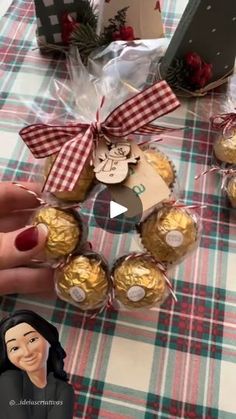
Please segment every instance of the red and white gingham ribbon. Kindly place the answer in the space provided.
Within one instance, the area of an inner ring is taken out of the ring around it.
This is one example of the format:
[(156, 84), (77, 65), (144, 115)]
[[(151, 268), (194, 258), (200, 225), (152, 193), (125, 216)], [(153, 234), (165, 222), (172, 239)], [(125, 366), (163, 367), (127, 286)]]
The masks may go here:
[[(41, 124), (30, 125), (20, 131), (20, 135), (33, 154), (37, 158), (43, 158), (58, 153), (57, 157), (53, 165), (46, 181), (43, 189), (50, 192), (61, 191), (72, 191), (88, 158), (91, 154), (94, 142), (98, 140), (100, 134), (109, 137), (124, 138), (131, 134), (144, 135), (154, 135), (170, 129), (151, 124), (152, 121), (176, 109), (180, 104), (176, 97), (167, 83), (163, 80), (155, 84), (134, 96), (113, 110), (103, 122), (99, 122), (99, 112), (97, 112), (96, 121), (89, 124), (82, 123), (72, 124), (65, 126), (52, 126)], [(104, 99), (102, 100), (101, 108), (104, 102)]]
[(223, 136), (228, 138), (232, 136), (233, 136), (234, 132), (236, 129), (236, 112), (233, 112), (229, 113), (219, 114), (210, 118), (212, 128), (215, 129), (220, 130), (223, 132)]

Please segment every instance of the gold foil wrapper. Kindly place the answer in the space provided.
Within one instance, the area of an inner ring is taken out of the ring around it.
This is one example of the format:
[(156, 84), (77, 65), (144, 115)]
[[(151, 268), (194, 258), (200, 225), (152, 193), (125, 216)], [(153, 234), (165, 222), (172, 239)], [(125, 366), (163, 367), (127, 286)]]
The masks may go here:
[(162, 178), (167, 185), (168, 186), (173, 186), (176, 176), (174, 166), (173, 164), (164, 153), (154, 150), (146, 150), (145, 149), (144, 154), (148, 162)]
[(194, 248), (198, 237), (198, 227), (194, 217), (185, 210), (186, 209), (171, 207), (164, 207), (154, 212), (144, 220), (140, 227), (140, 233), (143, 246), (160, 262), (165, 263), (174, 263), (178, 262), (189, 252)]
[(161, 304), (167, 295), (167, 288), (164, 276), (160, 269), (155, 264), (155, 263), (141, 256), (140, 256), (118, 261), (113, 271), (115, 294), (116, 299), (122, 303), (124, 307), (131, 309), (143, 308), (152, 306), (158, 303)]
[(222, 162), (230, 164), (236, 164), (236, 130), (232, 138), (225, 138), (222, 136), (217, 139), (213, 147), (216, 158)]
[(56, 287), (59, 297), (66, 301), (78, 306), (82, 310), (94, 310), (104, 305), (107, 299), (109, 291), (109, 283), (106, 269), (101, 261), (97, 257), (91, 256), (80, 255), (74, 257), (71, 261), (58, 272), (56, 282)]
[(232, 207), (236, 208), (236, 176), (232, 176), (234, 177), (231, 177), (228, 183), (226, 188), (226, 192), (232, 206)]
[[(66, 201), (74, 201), (81, 202), (85, 200), (88, 194), (92, 187), (95, 180), (95, 176), (93, 168), (90, 164), (89, 160), (88, 160), (81, 172), (80, 177), (72, 191), (54, 192), (53, 195), (57, 198)], [(46, 178), (51, 168), (53, 162), (55, 161), (56, 157), (55, 155), (50, 156), (46, 159), (44, 171)]]
[(79, 243), (81, 239), (82, 235), (81, 227), (79, 224), (77, 219), (71, 213), (57, 209), (53, 207), (46, 207), (39, 210), (33, 220), (33, 224), (37, 224), (42, 223), (46, 225), (48, 229), (48, 235), (46, 244), (45, 249), (47, 257), (52, 258), (59, 258), (68, 255), (75, 250)]

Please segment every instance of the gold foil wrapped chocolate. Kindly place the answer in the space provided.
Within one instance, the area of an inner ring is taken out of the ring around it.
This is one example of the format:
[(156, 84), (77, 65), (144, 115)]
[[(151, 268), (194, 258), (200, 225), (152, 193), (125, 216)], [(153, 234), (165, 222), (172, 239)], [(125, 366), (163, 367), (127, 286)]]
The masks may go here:
[(230, 177), (226, 187), (226, 192), (231, 204), (233, 208), (236, 208), (236, 175), (231, 177)]
[(133, 309), (149, 307), (162, 303), (167, 295), (167, 287), (165, 278), (163, 273), (150, 258), (141, 255), (133, 257), (123, 258), (117, 261), (113, 270), (113, 277), (115, 293), (115, 298), (126, 308)]
[(48, 206), (46, 206), (38, 210), (33, 220), (33, 224), (37, 224), (42, 223), (48, 228), (48, 235), (45, 248), (46, 256), (50, 259), (54, 259), (61, 258), (68, 255), (76, 249), (80, 243), (82, 239), (82, 223), (75, 211), (63, 211), (63, 210)]
[(198, 226), (194, 216), (185, 209), (172, 206), (164, 206), (151, 214), (140, 224), (140, 233), (143, 246), (153, 255), (157, 261), (164, 263), (177, 263), (189, 252), (193, 249), (196, 244), (198, 237)]
[(230, 164), (236, 164), (236, 130), (231, 138), (227, 138), (223, 137), (223, 135), (218, 138), (214, 144), (213, 147), (216, 158), (222, 162)]
[(149, 149), (144, 151), (144, 154), (148, 162), (156, 171), (162, 178), (168, 186), (172, 186), (174, 184), (176, 176), (174, 166), (173, 164), (168, 158), (165, 154), (157, 150), (156, 150)]
[(83, 254), (75, 256), (62, 268), (58, 272), (56, 276), (56, 290), (59, 297), (68, 302), (77, 306), (82, 310), (94, 310), (100, 308), (106, 303), (108, 296), (110, 287), (108, 278), (107, 267), (101, 257), (96, 254)]
[[(88, 194), (92, 187), (95, 180), (95, 177), (93, 168), (90, 164), (89, 159), (83, 168), (79, 178), (73, 190), (72, 191), (54, 192), (53, 195), (57, 198), (66, 201), (72, 201), (81, 202), (85, 200)], [(54, 154), (53, 156), (49, 156), (46, 160), (45, 167), (45, 176), (47, 177), (52, 165), (56, 158)]]

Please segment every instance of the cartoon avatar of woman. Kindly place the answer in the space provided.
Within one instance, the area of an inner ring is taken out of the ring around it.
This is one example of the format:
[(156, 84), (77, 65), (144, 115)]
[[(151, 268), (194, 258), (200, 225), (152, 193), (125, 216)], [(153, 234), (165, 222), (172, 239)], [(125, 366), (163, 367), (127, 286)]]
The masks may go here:
[(73, 418), (74, 393), (73, 388), (67, 381), (67, 375), (64, 369), (64, 358), (67, 356), (59, 341), (58, 331), (54, 326), (37, 314), (29, 310), (17, 310), (0, 322), (0, 419), (69, 419)]

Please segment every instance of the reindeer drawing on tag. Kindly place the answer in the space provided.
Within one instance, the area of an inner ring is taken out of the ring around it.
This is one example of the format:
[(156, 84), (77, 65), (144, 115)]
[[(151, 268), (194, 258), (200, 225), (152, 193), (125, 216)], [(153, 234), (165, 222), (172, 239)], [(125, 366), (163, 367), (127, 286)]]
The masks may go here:
[(107, 184), (116, 184), (120, 183), (124, 181), (128, 175), (129, 171), (128, 164), (137, 164), (140, 157), (130, 156), (131, 151), (131, 147), (130, 143), (126, 142), (122, 142), (120, 143), (112, 144), (110, 149), (108, 148), (97, 157), (102, 161), (95, 166), (94, 170), (97, 181)]

